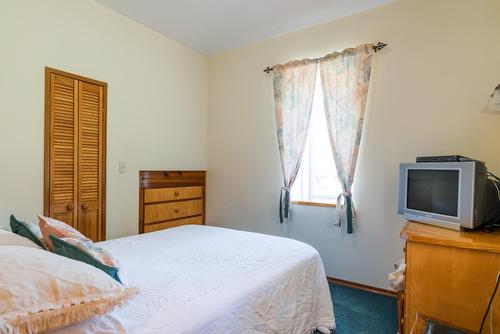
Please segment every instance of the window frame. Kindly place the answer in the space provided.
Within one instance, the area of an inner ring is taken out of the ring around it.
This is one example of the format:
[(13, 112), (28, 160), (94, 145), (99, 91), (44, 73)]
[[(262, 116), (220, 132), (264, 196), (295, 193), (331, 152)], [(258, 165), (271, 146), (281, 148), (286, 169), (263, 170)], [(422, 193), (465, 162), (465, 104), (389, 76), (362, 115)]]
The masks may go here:
[(292, 203), (298, 205), (309, 206), (328, 207), (337, 207), (337, 203), (329, 203), (312, 201), (294, 200), (293, 199)]

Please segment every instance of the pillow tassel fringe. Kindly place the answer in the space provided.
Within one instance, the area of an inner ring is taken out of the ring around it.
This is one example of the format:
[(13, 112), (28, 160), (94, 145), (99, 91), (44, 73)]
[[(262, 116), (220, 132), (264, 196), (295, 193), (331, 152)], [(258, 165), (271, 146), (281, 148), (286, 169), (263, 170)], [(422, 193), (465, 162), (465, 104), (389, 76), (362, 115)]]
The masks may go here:
[(87, 298), (82, 299), (79, 303), (72, 303), (70, 307), (66, 304), (46, 310), (31, 313), (27, 316), (18, 316), (13, 320), (12, 325), (13, 332), (7, 333), (20, 333), (25, 334), (37, 333), (52, 329), (66, 326), (89, 318), (93, 316), (106, 314), (110, 312), (116, 307), (120, 307), (133, 297), (138, 293), (138, 289), (134, 288), (130, 288), (117, 294), (109, 294), (105, 297)]

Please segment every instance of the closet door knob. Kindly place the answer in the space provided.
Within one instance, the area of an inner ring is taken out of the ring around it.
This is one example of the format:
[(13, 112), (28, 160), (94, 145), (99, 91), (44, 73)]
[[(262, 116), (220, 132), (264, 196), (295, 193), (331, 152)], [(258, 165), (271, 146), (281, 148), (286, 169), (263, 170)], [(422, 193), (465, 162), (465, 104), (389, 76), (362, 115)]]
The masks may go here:
[(66, 208), (68, 212), (69, 211), (73, 211), (74, 209), (74, 208), (73, 204), (68, 204)]
[(84, 210), (88, 209), (88, 205), (86, 204), (82, 204), (81, 208), (82, 206), (82, 210), (83, 208)]

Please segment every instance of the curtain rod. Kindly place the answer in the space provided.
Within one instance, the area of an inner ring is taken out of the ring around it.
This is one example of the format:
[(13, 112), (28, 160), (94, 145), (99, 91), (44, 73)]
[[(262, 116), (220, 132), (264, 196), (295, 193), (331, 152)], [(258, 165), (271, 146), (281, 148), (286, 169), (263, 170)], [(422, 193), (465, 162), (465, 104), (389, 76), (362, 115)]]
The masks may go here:
[[(376, 52), (382, 49), (386, 46), (389, 44), (387, 44), (382, 42), (378, 42), (378, 43), (372, 46), (373, 50)], [(264, 69), (264, 72), (268, 74), (273, 71), (273, 67), (272, 67), (269, 66)], [(312, 60), (318, 60), (321, 58), (315, 58)]]

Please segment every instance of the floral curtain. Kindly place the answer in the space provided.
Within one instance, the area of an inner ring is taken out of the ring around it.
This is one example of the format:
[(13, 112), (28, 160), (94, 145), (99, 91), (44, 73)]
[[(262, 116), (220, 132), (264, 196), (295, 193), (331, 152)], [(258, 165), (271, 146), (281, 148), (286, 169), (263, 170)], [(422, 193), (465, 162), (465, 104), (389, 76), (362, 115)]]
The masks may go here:
[(290, 200), (290, 190), (295, 180), (300, 166), (309, 127), (314, 91), (314, 87), (317, 74), (317, 61), (313, 60), (304, 60), (302, 61), (295, 61), (282, 65), (275, 65), (272, 70), (274, 76), (273, 80), (277, 134), (281, 163), (284, 184), (281, 190), (279, 214), (281, 224), (289, 218)]
[(361, 137), (370, 79), (372, 58), (374, 52), (373, 45), (369, 44), (345, 50), (340, 53), (335, 52), (324, 57), (319, 60), (321, 78), (328, 132), (339, 179), (342, 183), (343, 191), (337, 198), (336, 223), (340, 226), (343, 217), (347, 218), (347, 233), (352, 233), (352, 218), (354, 214), (351, 191), (355, 173)]

